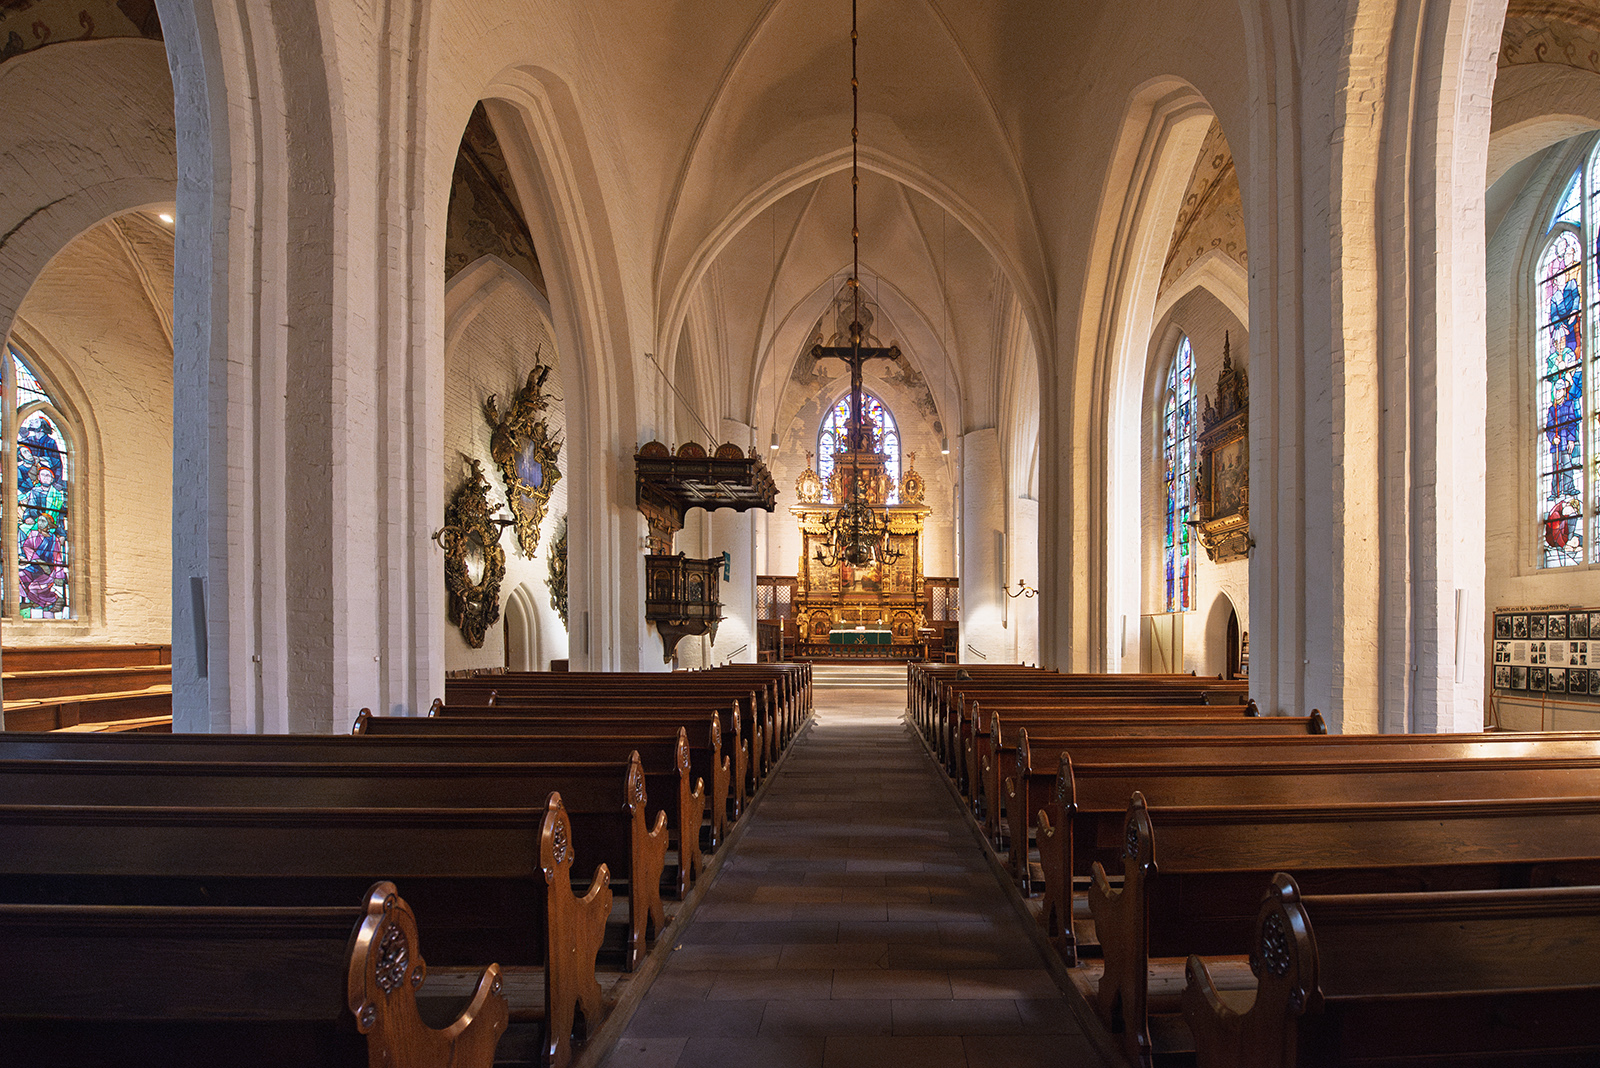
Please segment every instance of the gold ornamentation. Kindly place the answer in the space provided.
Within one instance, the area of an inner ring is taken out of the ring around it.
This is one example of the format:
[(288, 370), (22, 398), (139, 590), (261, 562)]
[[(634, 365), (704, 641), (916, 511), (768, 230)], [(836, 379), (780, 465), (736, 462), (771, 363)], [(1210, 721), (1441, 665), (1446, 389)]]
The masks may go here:
[(797, 481), (796, 486), (796, 493), (800, 503), (813, 504), (821, 502), (823, 491), (823, 484), (812, 463), (815, 454), (807, 451), (807, 467)]
[(536, 364), (508, 410), (501, 416), (495, 395), (491, 394), (484, 403), (485, 418), (493, 430), (489, 453), (500, 469), (507, 488), (509, 506), (515, 522), (518, 546), (525, 557), (535, 556), (539, 539), (539, 529), (555, 486), (562, 476), (558, 466), (561, 442), (538, 415), (548, 407), (548, 399), (542, 394), (542, 387), (551, 370), (548, 365)]
[(557, 612), (565, 628), (569, 628), (568, 619), (568, 532), (567, 517), (564, 513), (555, 526), (556, 535), (552, 543), (549, 556), (547, 585), (550, 592), (550, 603)]
[(912, 505), (921, 504), (924, 500), (926, 489), (925, 481), (922, 475), (916, 471), (914, 466), (916, 455), (913, 451), (906, 454), (907, 467), (902, 476), (900, 487), (900, 499), (902, 504)]
[(492, 521), (488, 497), (488, 484), (477, 459), (468, 458), (471, 476), (456, 493), (446, 510), (445, 526), (433, 536), (445, 550), (445, 574), (448, 597), (447, 612), (450, 622), (458, 626), (471, 648), (482, 648), (488, 628), (499, 619), (498, 593), (505, 571), (505, 554), (499, 543), (499, 531)]
[(1219, 374), (1215, 407), (1209, 396), (1205, 399), (1198, 445), (1201, 456), (1197, 497), (1198, 513), (1197, 536), (1212, 562), (1223, 563), (1247, 557), (1254, 543), (1249, 534), (1248, 378), (1245, 370), (1232, 365), (1230, 340), (1225, 333), (1223, 366)]

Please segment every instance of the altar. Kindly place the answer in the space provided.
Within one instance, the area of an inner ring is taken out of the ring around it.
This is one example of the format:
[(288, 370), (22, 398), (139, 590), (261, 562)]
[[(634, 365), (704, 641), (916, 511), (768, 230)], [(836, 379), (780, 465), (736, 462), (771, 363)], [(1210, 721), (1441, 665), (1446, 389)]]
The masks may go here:
[(887, 629), (857, 627), (848, 629), (836, 628), (829, 632), (827, 642), (831, 645), (892, 645), (892, 632)]
[[(801, 502), (791, 507), (802, 538), (792, 605), (801, 656), (861, 656), (869, 653), (903, 659), (922, 655), (925, 603), (922, 528), (931, 510), (923, 502), (923, 479), (914, 469), (914, 454), (906, 455), (907, 467), (899, 480), (884, 472), (881, 455), (861, 460), (865, 496), (886, 518), (889, 562), (875, 560), (859, 566), (844, 560), (826, 561), (827, 524), (852, 488), (838, 463), (827, 487), (809, 466), (796, 489)], [(887, 503), (892, 492), (900, 501)]]

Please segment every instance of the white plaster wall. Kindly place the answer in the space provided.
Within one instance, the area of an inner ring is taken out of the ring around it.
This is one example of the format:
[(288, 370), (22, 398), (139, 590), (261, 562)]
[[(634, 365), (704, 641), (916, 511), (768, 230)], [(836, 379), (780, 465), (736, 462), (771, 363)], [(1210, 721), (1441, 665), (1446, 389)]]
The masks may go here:
[[(455, 277), (472, 291), (450, 289), (452, 315), (445, 353), (445, 422), (444, 481), (450, 496), (469, 478), (467, 457), (478, 459), (488, 482), (491, 507), (508, 516), (505, 480), (488, 452), (492, 431), (483, 413), (484, 400), (493, 393), (503, 415), (537, 361), (553, 367), (544, 389), (557, 397), (544, 414), (552, 433), (565, 431), (565, 403), (559, 396), (559, 358), (546, 306), (538, 293), (521, 275), (495, 261), (487, 272), (469, 267)], [(437, 604), (436, 621), (444, 636), (446, 670), (505, 666), (505, 607), (511, 592), (522, 586), (531, 605), (534, 628), (534, 670), (547, 670), (550, 660), (568, 657), (569, 637), (550, 601), (547, 581), (550, 550), (559, 518), (567, 512), (569, 458), (565, 444), (559, 462), (563, 475), (552, 495), (534, 558), (523, 557), (513, 529), (505, 530), (500, 543), (506, 555), (506, 574), (501, 587), (502, 618), (488, 630), (482, 649), (470, 649), (459, 629), (448, 622), (445, 602)], [(444, 568), (443, 550), (434, 550), (438, 568)]]
[[(1147, 614), (1165, 612), (1163, 441), (1162, 412), (1166, 379), (1180, 336), (1190, 338), (1194, 361), (1195, 410), (1194, 427), (1197, 438), (1193, 458), (1196, 476), (1200, 459), (1198, 443), (1206, 397), (1215, 398), (1226, 334), (1237, 367), (1250, 349), (1246, 325), (1208, 289), (1196, 287), (1175, 300), (1156, 326), (1150, 346), (1142, 423), (1144, 428), (1140, 487), (1141, 505), (1142, 611)], [(1211, 561), (1196, 539), (1193, 550), (1191, 607), (1183, 626), (1183, 670), (1206, 674), (1219, 674), (1226, 665), (1225, 632), (1209, 623), (1221, 596), (1238, 611), (1241, 633), (1249, 630), (1249, 563), (1246, 558), (1221, 564)]]
[[(172, 350), (169, 331), (172, 293), (170, 236), (144, 271), (118, 236), (114, 220), (90, 230), (56, 256), (34, 284), (18, 312), (12, 333), (70, 420), (77, 483), (71, 509), (76, 517), (78, 562), (73, 575), (79, 615), (71, 621), (6, 621), (6, 644), (41, 644), (65, 641), (169, 643), (171, 639)], [(154, 221), (135, 232), (156, 235)], [(165, 304), (165, 321), (151, 300)]]

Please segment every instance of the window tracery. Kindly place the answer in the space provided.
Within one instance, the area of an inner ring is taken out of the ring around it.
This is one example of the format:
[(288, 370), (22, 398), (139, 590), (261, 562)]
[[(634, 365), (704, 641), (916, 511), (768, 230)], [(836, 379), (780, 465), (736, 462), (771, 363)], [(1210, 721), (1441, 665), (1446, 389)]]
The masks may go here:
[(76, 615), (71, 576), (76, 532), (72, 508), (77, 483), (69, 437), (57, 404), (14, 344), (8, 344), (0, 385), (10, 403), (0, 410), (12, 418), (0, 418), (0, 432), (16, 460), (15, 495), (8, 504), (5, 540), (7, 554), (14, 562), (15, 598), (7, 597), (8, 615), (25, 620), (69, 620)]
[(1184, 335), (1179, 341), (1166, 379), (1163, 408), (1163, 480), (1165, 499), (1165, 520), (1163, 542), (1163, 557), (1165, 581), (1165, 610), (1171, 613), (1191, 610), (1193, 589), (1192, 527), (1193, 487), (1193, 359), (1191, 341)]
[[(887, 500), (887, 504), (898, 505), (901, 473), (901, 445), (897, 424), (890, 410), (877, 397), (863, 392), (864, 414), (870, 433), (869, 450), (882, 452), (886, 456), (885, 471), (890, 477), (892, 488)], [(819, 428), (817, 452), (817, 473), (824, 487), (823, 498), (824, 503), (840, 503), (833, 500), (830, 480), (836, 464), (836, 454), (849, 448), (850, 397), (847, 393), (832, 407)]]
[(1597, 434), (1590, 331), (1594, 329), (1596, 283), (1596, 209), (1600, 207), (1600, 178), (1594, 154), (1574, 172), (1550, 219), (1532, 277), (1535, 301), (1534, 416), (1536, 563), (1540, 568), (1567, 567), (1596, 561), (1595, 535), (1594, 457)]

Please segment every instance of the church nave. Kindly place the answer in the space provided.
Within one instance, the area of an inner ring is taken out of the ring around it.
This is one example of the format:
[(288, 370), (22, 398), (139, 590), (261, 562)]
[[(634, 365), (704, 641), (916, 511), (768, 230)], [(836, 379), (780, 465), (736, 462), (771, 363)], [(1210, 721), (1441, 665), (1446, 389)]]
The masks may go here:
[(731, 846), (716, 878), (608, 1059), (605, 1068), (665, 1068), (700, 1065), (833, 1068), (916, 1063), (922, 1068), (1096, 1066), (1103, 1063), (1080, 1032), (1026, 928), (937, 769), (904, 721), (904, 668), (820, 665), (815, 671), (815, 718), (792, 748)]

